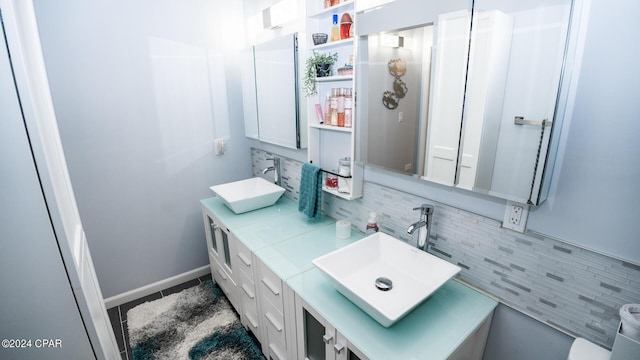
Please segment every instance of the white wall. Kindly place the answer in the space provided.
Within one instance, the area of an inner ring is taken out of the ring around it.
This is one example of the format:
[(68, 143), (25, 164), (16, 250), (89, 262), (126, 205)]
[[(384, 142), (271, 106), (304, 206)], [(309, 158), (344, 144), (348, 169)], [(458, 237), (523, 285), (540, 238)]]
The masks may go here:
[[(243, 39), (242, 28), (232, 19), (240, 17), (242, 5), (219, 1), (96, 1), (89, 3), (67, 0), (53, 2), (36, 0), (35, 4), (44, 54), (61, 135), (72, 181), (103, 295), (110, 297), (208, 264), (199, 204), (199, 199), (212, 196), (208, 186), (251, 176), (249, 143), (243, 135), (241, 93), (239, 88), (235, 37)], [(228, 142), (226, 155), (216, 157), (213, 140), (224, 137)]]

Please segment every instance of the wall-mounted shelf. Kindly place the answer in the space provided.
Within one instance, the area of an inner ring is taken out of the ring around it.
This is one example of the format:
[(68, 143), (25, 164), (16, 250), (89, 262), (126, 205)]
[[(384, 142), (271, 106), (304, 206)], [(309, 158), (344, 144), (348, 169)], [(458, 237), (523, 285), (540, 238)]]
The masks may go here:
[(353, 45), (354, 39), (352, 38), (348, 38), (350, 39), (345, 39), (313, 46), (309, 49), (314, 50), (327, 50), (329, 49), (341, 47), (347, 45)]
[(354, 129), (347, 127), (342, 127), (330, 125), (320, 124), (309, 124), (309, 127), (314, 128), (326, 130), (334, 131), (351, 133)]
[[(329, 7), (325, 9), (317, 10), (312, 10), (314, 9), (310, 4), (309, 6), (310, 10), (308, 16), (309, 19), (320, 19), (326, 17), (330, 17), (333, 13), (348, 12), (353, 13), (354, 5), (354, 1), (348, 1), (346, 2), (341, 2), (340, 4)], [(313, 1), (314, 5), (323, 3), (317, 0)]]
[(342, 193), (340, 192), (336, 189), (329, 188), (325, 186), (322, 187), (323, 191), (344, 199), (348, 200), (352, 200), (357, 198), (359, 197), (355, 197), (348, 193)]
[(353, 75), (334, 75), (336, 76), (317, 77), (316, 80), (318, 82), (323, 82), (342, 81), (352, 81), (353, 79)]
[[(324, 170), (323, 185), (325, 182), (327, 173), (337, 174), (339, 159), (350, 158), (351, 177), (340, 177), (348, 182), (348, 192), (340, 192), (336, 189), (323, 186), (324, 191), (344, 199), (350, 200), (362, 197), (363, 166), (355, 163), (355, 129), (356, 123), (355, 92), (352, 93), (352, 127), (340, 127), (332, 125), (320, 124), (315, 110), (317, 104), (321, 105), (325, 104), (327, 94), (334, 88), (349, 88), (354, 90), (356, 76), (355, 72), (351, 75), (338, 75), (316, 78), (318, 94), (307, 97), (308, 140), (308, 160)], [(354, 19), (355, 0), (352, 0), (324, 9), (323, 2), (316, 0), (307, 0), (307, 35), (312, 45), (311, 35), (315, 33), (331, 33), (333, 15), (338, 14), (339, 20), (346, 12)], [(356, 43), (353, 37), (308, 47), (308, 57), (314, 53), (337, 54), (338, 59), (333, 66), (333, 73), (337, 75), (337, 70), (347, 65), (355, 66), (356, 50)], [(341, 190), (345, 189), (344, 185)]]

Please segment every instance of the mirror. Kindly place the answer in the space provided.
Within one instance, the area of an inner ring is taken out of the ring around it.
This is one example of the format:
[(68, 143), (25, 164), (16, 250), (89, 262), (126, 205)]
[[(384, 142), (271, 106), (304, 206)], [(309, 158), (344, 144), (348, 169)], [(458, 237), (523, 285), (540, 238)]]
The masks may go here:
[(305, 102), (300, 102), (301, 92), (299, 79), (298, 56), (298, 37), (296, 33), (278, 37), (255, 45), (241, 52), (241, 68), (245, 133), (247, 137), (273, 144), (295, 149), (306, 148), (307, 144), (306, 127), (306, 119), (299, 114), (306, 113)]
[[(448, 159), (434, 165), (434, 169), (443, 169), (437, 173), (451, 173), (450, 180), (431, 180), (453, 185), (463, 103), (468, 37), (471, 21), (470, 1), (455, 1), (422, 3), (398, 0), (357, 14), (358, 34), (357, 91), (359, 99), (364, 99), (365, 105), (358, 107), (361, 141), (359, 158), (367, 164), (414, 176), (425, 177), (430, 132), (439, 134), (441, 148), (450, 143), (455, 147), (448, 150)], [(449, 120), (436, 125), (428, 120), (434, 111), (438, 117)]]
[(551, 168), (555, 159), (547, 155), (552, 131), (561, 126), (561, 119), (555, 116), (565, 55), (572, 5), (571, 0), (555, 0), (516, 2), (501, 0), (475, 0), (474, 5), (474, 15), (463, 125), (462, 147), (457, 186), (463, 188), (525, 203), (538, 204), (545, 200), (540, 193), (545, 170)]
[[(565, 55), (572, 0), (514, 2), (506, 0), (475, 0), (471, 19), (470, 2), (440, 5), (444, 9), (428, 9), (434, 5), (417, 5), (414, 1), (398, 0), (374, 10), (355, 14), (359, 33), (358, 76), (358, 97), (366, 102), (358, 108), (362, 139), (359, 159), (367, 164), (443, 184), (520, 202), (537, 205), (545, 199), (544, 184), (549, 182), (549, 169), (554, 161), (554, 144), (550, 144), (553, 130), (559, 127), (561, 119), (555, 117)], [(401, 88), (399, 99), (393, 84), (399, 82), (390, 69), (398, 58), (406, 66), (406, 74), (399, 78), (406, 86)], [(393, 15), (405, 12), (420, 13), (407, 22), (398, 21)], [(380, 11), (392, 14), (392, 19), (387, 21), (375, 14)], [(383, 93), (387, 95), (394, 107), (385, 106)]]

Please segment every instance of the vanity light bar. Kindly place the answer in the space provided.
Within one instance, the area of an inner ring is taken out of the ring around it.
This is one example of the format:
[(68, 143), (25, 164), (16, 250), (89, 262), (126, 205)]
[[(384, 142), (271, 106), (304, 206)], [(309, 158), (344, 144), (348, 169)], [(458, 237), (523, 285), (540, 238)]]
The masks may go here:
[(517, 125), (522, 125), (543, 126), (550, 126), (552, 125), (552, 121), (547, 120), (549, 119), (537, 120), (527, 120), (522, 116), (515, 116), (514, 120), (514, 124)]

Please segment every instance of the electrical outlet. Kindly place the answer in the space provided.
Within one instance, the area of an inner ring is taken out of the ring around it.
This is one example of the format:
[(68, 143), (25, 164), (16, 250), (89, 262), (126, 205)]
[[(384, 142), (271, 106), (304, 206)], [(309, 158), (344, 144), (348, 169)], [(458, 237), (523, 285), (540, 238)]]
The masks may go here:
[(507, 204), (502, 227), (523, 233), (524, 233), (525, 229), (526, 222), (528, 214), (528, 205), (510, 201), (507, 201)]

